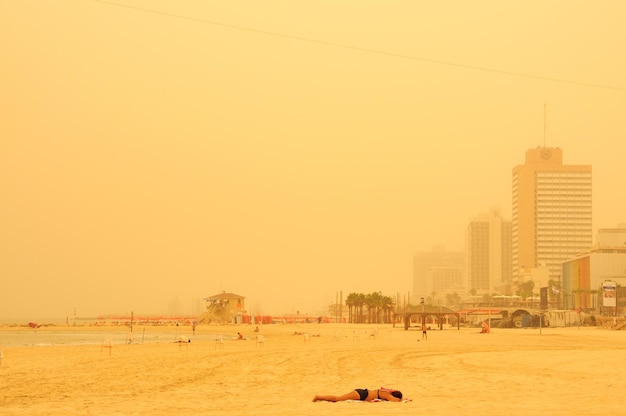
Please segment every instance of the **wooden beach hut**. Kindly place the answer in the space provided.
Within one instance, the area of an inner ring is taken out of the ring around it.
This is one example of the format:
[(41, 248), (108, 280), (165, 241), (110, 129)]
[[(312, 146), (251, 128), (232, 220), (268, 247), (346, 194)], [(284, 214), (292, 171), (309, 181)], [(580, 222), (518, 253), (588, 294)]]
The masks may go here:
[(245, 297), (233, 293), (229, 293), (224, 291), (224, 292), (204, 298), (206, 306), (206, 311), (198, 317), (198, 323), (209, 323), (213, 322), (224, 323), (232, 323), (237, 324), (242, 323), (243, 316), (245, 313)]

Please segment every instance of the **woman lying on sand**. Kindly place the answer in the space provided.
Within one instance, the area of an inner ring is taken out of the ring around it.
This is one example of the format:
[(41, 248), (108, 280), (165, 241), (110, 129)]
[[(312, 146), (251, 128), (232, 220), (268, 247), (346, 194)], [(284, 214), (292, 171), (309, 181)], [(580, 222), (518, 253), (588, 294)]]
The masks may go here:
[(326, 401), (333, 402), (350, 400), (369, 401), (377, 401), (381, 400), (398, 402), (402, 401), (403, 394), (398, 390), (382, 388), (376, 390), (360, 389), (356, 389), (346, 394), (340, 396), (326, 395), (316, 395), (313, 400), (314, 402), (319, 401)]

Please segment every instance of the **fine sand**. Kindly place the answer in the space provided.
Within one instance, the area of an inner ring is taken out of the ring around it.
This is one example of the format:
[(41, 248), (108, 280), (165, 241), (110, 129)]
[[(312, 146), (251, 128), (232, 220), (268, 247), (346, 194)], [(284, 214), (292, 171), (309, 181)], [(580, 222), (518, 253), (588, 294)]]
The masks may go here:
[[(31, 347), (2, 347), (3, 357), (0, 373), (0, 415), (187, 415), (392, 415), (396, 414), (447, 415), (615, 415), (624, 413), (626, 332), (594, 328), (493, 329), (490, 334), (480, 334), (479, 329), (455, 328), (428, 331), (428, 340), (421, 340), (421, 331), (388, 325), (285, 324), (259, 326), (265, 342), (257, 344), (252, 326), (199, 326), (190, 343), (161, 342), (124, 344), (115, 342), (111, 348), (98, 345)], [(377, 388), (382, 386), (399, 389), (413, 401), (400, 403), (311, 402), (315, 394), (343, 394), (355, 388)], [(126, 331), (124, 327), (109, 327), (113, 339)], [(215, 334), (228, 335), (222, 344), (208, 339)], [(20, 328), (0, 328), (5, 339)], [(249, 339), (241, 341), (229, 339), (240, 331)], [(84, 331), (90, 328), (66, 328), (67, 331)], [(180, 328), (169, 328), (173, 335)]]

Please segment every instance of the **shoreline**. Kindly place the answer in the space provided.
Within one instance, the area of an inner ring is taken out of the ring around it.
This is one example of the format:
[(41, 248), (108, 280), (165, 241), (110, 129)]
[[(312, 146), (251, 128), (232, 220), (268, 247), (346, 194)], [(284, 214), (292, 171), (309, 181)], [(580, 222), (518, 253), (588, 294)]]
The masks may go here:
[[(236, 333), (241, 332), (250, 340), (256, 336), (254, 329), (259, 328), (259, 333), (283, 336), (290, 335), (307, 335), (314, 337), (337, 338), (340, 332), (345, 337), (359, 338), (363, 336), (376, 338), (378, 332), (405, 334), (405, 337), (421, 337), (421, 328), (413, 325), (406, 331), (402, 325), (382, 324), (332, 324), (300, 323), (298, 324), (202, 324), (195, 327), (191, 325), (170, 325), (134, 324), (131, 332), (130, 325), (120, 324), (94, 325), (52, 325), (33, 328), (26, 326), (0, 326), (0, 348), (40, 347), (100, 344), (103, 338), (110, 338), (114, 344), (147, 344), (179, 341), (179, 337), (186, 337), (191, 342), (213, 342), (217, 336), (227, 340), (238, 338)], [(586, 333), (593, 331), (597, 333), (626, 333), (626, 330), (613, 331), (610, 327), (598, 325), (592, 326), (502, 328), (491, 328), (491, 333), (495, 332), (513, 337), (531, 334), (544, 335)], [(427, 334), (460, 333), (480, 333), (480, 327), (462, 327), (448, 326), (441, 330), (437, 328), (429, 329)], [(480, 334), (486, 336), (491, 334)]]

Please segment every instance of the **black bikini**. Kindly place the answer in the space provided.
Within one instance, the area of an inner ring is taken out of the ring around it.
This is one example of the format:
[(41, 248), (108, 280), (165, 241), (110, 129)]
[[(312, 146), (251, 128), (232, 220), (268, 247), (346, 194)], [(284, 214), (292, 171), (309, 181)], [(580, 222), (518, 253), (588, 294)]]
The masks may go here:
[(369, 391), (366, 389), (355, 389), (355, 390), (359, 395), (359, 400), (361, 401), (365, 401), (367, 398), (369, 394)]

